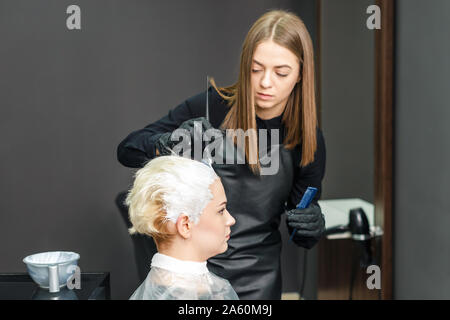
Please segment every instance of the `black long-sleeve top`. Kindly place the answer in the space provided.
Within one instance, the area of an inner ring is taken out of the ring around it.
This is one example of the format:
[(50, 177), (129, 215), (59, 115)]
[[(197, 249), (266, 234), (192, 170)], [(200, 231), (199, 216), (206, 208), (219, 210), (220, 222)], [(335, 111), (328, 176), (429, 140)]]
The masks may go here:
[[(185, 120), (206, 116), (206, 91), (187, 99), (176, 107), (169, 111), (167, 115), (143, 128), (132, 132), (120, 143), (117, 149), (117, 153), (118, 161), (125, 166), (135, 168), (140, 168), (150, 159), (154, 158), (156, 155), (155, 143), (163, 133), (175, 131)], [(305, 167), (300, 167), (301, 156), (302, 154), (301, 143), (294, 147), (294, 163), (297, 164), (295, 169), (293, 186), (286, 204), (288, 209), (295, 208), (309, 185), (318, 189), (313, 201), (315, 204), (320, 199), (321, 193), (321, 184), (325, 173), (326, 153), (324, 137), (321, 130), (317, 127), (317, 148), (314, 161)], [(209, 120), (213, 127), (219, 128), (225, 117), (229, 109), (225, 101), (211, 86), (208, 91), (209, 97)], [(256, 121), (258, 129), (280, 129), (280, 142), (282, 142), (284, 137), (284, 126), (282, 122), (282, 115), (268, 120), (263, 120), (256, 116)]]

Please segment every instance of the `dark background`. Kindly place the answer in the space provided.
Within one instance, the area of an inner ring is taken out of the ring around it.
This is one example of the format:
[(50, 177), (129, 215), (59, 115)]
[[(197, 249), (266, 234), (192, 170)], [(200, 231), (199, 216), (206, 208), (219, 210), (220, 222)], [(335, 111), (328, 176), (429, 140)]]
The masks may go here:
[[(116, 147), (127, 134), (156, 120), (187, 98), (206, 89), (206, 75), (213, 76), (219, 85), (229, 85), (237, 79), (241, 46), (245, 36), (255, 20), (269, 9), (284, 8), (298, 13), (308, 26), (314, 39), (314, 1), (141, 1), (134, 0), (70, 1), (2, 1), (0, 5), (0, 113), (1, 158), (0, 272), (25, 272), (24, 257), (32, 253), (57, 250), (76, 251), (82, 256), (79, 262), (82, 271), (111, 271), (112, 299), (127, 299), (139, 284), (133, 253), (132, 242), (113, 200), (118, 193), (128, 188), (134, 171), (120, 165), (116, 158)], [(291, 244), (283, 252), (284, 291), (297, 291), (299, 286), (298, 271), (301, 250)], [(66, 26), (66, 9), (72, 3), (81, 7), (81, 30), (68, 30)]]
[[(82, 271), (111, 271), (112, 299), (127, 299), (139, 284), (131, 239), (114, 203), (116, 194), (130, 186), (134, 170), (121, 166), (116, 159), (116, 146), (127, 134), (156, 120), (187, 98), (204, 90), (206, 74), (213, 76), (219, 85), (228, 85), (236, 81), (242, 42), (252, 23), (268, 9), (283, 8), (296, 12), (305, 22), (315, 42), (315, 0), (176, 1), (110, 0), (85, 1), (43, 0), (0, 0), (0, 135), (1, 139), (0, 184), (0, 272), (26, 272), (23, 257), (33, 253), (54, 250), (70, 250), (81, 254), (79, 264)], [(450, 235), (449, 170), (445, 167), (450, 161), (449, 97), (448, 83), (450, 47), (448, 42), (450, 1), (398, 0), (396, 6), (394, 210), (394, 299), (449, 298), (450, 276)], [(323, 0), (322, 5), (322, 59), (322, 125), (327, 147), (327, 169), (324, 181), (322, 199), (358, 197), (373, 202), (373, 32), (365, 28), (365, 7), (376, 2), (355, 0)], [(284, 242), (282, 254), (283, 292), (296, 291), (300, 288), (303, 250)], [(315, 248), (309, 251), (305, 298), (316, 298), (317, 253)], [(66, 9), (71, 3), (81, 6), (81, 30), (68, 30)], [(281, 226), (285, 241), (287, 237), (283, 220)]]
[(450, 299), (450, 234), (448, 230), (450, 225), (450, 171), (448, 167), (450, 163), (450, 89), (448, 76), (450, 72), (450, 43), (447, 39), (450, 32), (449, 20), (450, 14), (450, 2), (443, 0), (424, 1), (416, 0), (402, 0), (397, 3), (396, 43), (395, 138), (395, 147), (394, 231), (393, 235), (394, 263), (394, 297), (401, 299)]

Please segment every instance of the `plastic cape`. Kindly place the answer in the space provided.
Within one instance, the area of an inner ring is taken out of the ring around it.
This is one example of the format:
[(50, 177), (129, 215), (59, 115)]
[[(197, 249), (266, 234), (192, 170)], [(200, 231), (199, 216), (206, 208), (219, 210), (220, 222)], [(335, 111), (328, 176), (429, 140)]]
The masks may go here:
[(137, 288), (130, 298), (130, 300), (239, 300), (238, 296), (228, 281), (208, 271), (205, 262), (182, 261), (156, 252), (152, 260), (151, 269), (143, 283)]

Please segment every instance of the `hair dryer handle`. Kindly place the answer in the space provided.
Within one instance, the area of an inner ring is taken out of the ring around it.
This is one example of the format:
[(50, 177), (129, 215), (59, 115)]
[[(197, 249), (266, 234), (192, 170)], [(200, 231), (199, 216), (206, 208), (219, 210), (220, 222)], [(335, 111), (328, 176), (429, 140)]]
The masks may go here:
[(347, 225), (339, 225), (337, 226), (336, 226), (329, 228), (325, 230), (323, 235), (325, 236), (335, 234), (344, 233), (350, 231), (349, 226)]

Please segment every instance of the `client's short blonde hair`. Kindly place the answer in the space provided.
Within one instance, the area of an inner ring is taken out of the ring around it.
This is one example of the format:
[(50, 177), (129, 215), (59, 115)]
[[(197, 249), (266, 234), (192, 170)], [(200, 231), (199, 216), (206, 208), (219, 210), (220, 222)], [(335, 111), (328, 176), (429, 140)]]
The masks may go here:
[(152, 236), (157, 244), (171, 239), (173, 235), (169, 233), (167, 226), (168, 220), (176, 222), (181, 213), (186, 214), (193, 222), (197, 223), (204, 208), (213, 197), (209, 187), (218, 177), (212, 168), (201, 162), (178, 156), (159, 156), (150, 161), (142, 168), (136, 172), (133, 187), (129, 190), (125, 202), (128, 207), (130, 220), (133, 226), (129, 230), (129, 234), (140, 233)]

